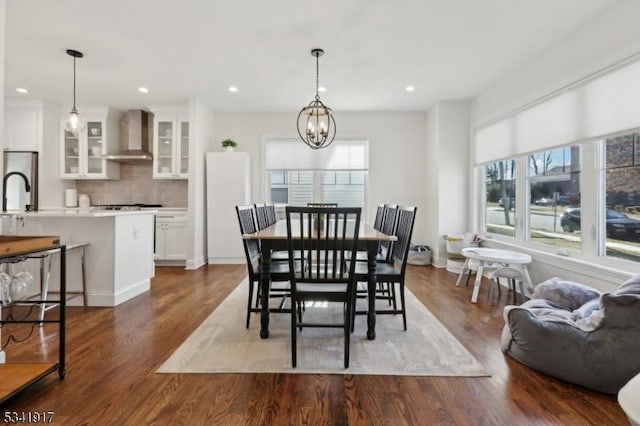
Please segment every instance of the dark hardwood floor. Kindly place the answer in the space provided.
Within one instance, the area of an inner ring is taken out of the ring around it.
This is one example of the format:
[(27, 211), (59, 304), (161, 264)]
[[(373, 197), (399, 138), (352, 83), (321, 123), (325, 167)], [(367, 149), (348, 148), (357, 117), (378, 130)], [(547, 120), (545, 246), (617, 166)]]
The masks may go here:
[[(94, 308), (72, 307), (68, 309), (67, 376), (62, 382), (54, 373), (6, 402), (0, 411), (54, 411), (53, 424), (98, 424), (102, 425), (183, 424), (263, 425), (300, 424), (400, 425), (405, 424), (590, 425), (624, 425), (626, 419), (615, 398), (556, 380), (526, 367), (503, 355), (499, 347), (502, 320), (501, 313), (510, 296), (503, 290), (501, 300), (492, 307), (487, 304), (485, 284), (478, 305), (470, 304), (471, 287), (454, 287), (456, 275), (431, 267), (409, 267), (407, 285), (427, 307), (462, 343), (490, 373), (492, 377), (470, 378), (328, 375), (250, 374), (155, 374), (156, 370), (247, 274), (242, 265), (216, 265), (189, 272), (179, 268), (158, 267), (150, 292), (114, 308)], [(57, 339), (53, 329), (47, 326), (22, 344), (11, 344), (7, 349), (8, 362), (56, 360)], [(259, 322), (255, 317), (252, 328), (259, 333)], [(398, 320), (383, 315), (377, 321)]]

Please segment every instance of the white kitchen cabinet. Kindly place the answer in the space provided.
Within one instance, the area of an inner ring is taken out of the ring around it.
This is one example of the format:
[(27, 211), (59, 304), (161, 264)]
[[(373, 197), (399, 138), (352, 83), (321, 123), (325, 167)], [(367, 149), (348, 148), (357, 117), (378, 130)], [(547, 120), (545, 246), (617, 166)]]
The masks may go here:
[(153, 162), (153, 178), (160, 179), (188, 179), (189, 153), (189, 142), (190, 138), (188, 114), (184, 113), (180, 113), (162, 112), (163, 113), (154, 113)]
[(40, 147), (39, 140), (40, 140), (41, 114), (40, 108), (29, 108), (17, 109), (7, 108), (5, 111), (5, 117), (4, 140), (3, 148), (14, 151), (39, 151)]
[(103, 158), (106, 153), (118, 150), (119, 143), (118, 118), (116, 114), (109, 109), (105, 108), (100, 110), (86, 112), (80, 111), (87, 121), (86, 129), (77, 135), (67, 131), (60, 124), (60, 176), (64, 179), (119, 179), (120, 171), (119, 163), (108, 161)]
[(186, 232), (188, 223), (185, 212), (175, 212), (161, 211), (156, 216), (155, 258), (156, 261), (177, 261), (178, 264), (184, 264), (187, 258), (187, 253), (188, 241)]
[(208, 263), (238, 263), (244, 261), (244, 249), (242, 243), (235, 206), (249, 204), (251, 200), (250, 156), (243, 152), (207, 152), (206, 157), (207, 195), (207, 229)]

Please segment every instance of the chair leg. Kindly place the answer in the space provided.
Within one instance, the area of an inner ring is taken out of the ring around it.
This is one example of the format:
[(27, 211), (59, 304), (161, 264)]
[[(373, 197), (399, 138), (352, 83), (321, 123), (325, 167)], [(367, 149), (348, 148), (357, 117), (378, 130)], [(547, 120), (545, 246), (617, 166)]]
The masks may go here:
[(519, 284), (521, 296), (522, 301), (524, 302), (526, 300), (526, 296), (524, 290), (524, 285), (523, 281), (519, 280)]
[(257, 294), (255, 303), (255, 307), (256, 309), (260, 307), (261, 293), (261, 286), (262, 285), (258, 284), (257, 289)]
[(292, 300), (291, 319), (291, 336), (292, 366), (294, 369), (297, 365), (297, 347), (296, 349), (297, 341), (297, 313), (295, 308), (293, 307), (297, 304)]
[[(353, 333), (354, 332), (355, 324), (355, 316), (357, 300), (357, 289), (356, 287), (356, 291), (354, 291), (352, 299), (352, 308), (350, 314), (351, 318), (350, 319), (351, 332)], [(357, 288), (357, 284), (356, 282), (356, 286)]]
[(249, 287), (248, 298), (247, 309), (246, 324), (246, 328), (249, 329), (250, 323), (250, 318), (252, 306), (254, 288), (254, 284), (253, 281), (249, 280)]
[(402, 309), (404, 331), (407, 331), (406, 309), (405, 299), (404, 282), (400, 282), (400, 294)]
[(393, 303), (393, 310), (397, 310), (397, 304), (395, 287), (395, 283), (391, 282), (392, 283), (389, 283), (390, 290)]
[(488, 305), (493, 306), (494, 304), (494, 290), (498, 284), (497, 284), (495, 279), (491, 278), (489, 281), (488, 301)]
[(349, 367), (349, 363), (350, 353), (349, 354), (350, 346), (350, 318), (352, 317), (351, 312), (351, 304), (348, 300), (345, 304), (346, 312), (345, 310), (343, 319), (344, 327), (344, 367), (347, 368)]

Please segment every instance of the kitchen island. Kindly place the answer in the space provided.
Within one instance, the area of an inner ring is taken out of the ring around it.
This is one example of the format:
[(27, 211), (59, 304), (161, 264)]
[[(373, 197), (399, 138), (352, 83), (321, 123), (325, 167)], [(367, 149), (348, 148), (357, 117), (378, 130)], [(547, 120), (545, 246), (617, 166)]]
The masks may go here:
[[(87, 297), (87, 306), (116, 306), (150, 289), (150, 281), (154, 274), (154, 210), (122, 211), (91, 209), (59, 209), (17, 214), (24, 219), (24, 226), (18, 226), (18, 235), (59, 235), (62, 243), (83, 242), (88, 243), (85, 256)], [(79, 253), (71, 251), (67, 254), (67, 290), (79, 289), (81, 281)], [(49, 291), (58, 291), (56, 262), (53, 258)]]

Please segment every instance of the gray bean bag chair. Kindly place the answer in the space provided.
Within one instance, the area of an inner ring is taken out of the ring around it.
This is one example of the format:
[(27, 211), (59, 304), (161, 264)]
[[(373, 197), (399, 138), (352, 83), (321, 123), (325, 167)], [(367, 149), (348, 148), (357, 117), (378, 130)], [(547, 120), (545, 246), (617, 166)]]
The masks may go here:
[(616, 393), (623, 385), (640, 372), (640, 275), (635, 275), (612, 293), (602, 293), (587, 286), (557, 278), (549, 279), (535, 288), (532, 299), (519, 306), (508, 305), (504, 309), (505, 326), (502, 335), (502, 350), (508, 355), (529, 367), (566, 381), (606, 393)]

